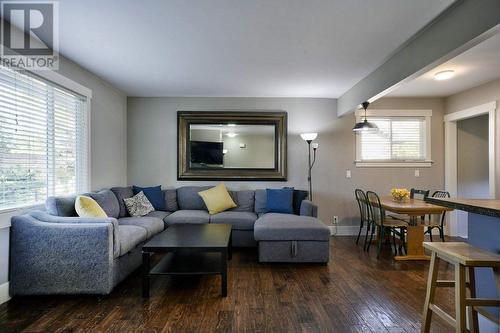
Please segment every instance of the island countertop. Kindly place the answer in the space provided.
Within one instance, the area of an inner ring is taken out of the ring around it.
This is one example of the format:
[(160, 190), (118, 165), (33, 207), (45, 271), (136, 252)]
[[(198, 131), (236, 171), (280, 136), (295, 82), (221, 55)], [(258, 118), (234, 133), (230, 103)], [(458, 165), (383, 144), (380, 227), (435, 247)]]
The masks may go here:
[(433, 204), (440, 205), (451, 208), (468, 212), (483, 215), (500, 218), (500, 200), (494, 199), (478, 199), (456, 198), (438, 198), (428, 197), (426, 201)]

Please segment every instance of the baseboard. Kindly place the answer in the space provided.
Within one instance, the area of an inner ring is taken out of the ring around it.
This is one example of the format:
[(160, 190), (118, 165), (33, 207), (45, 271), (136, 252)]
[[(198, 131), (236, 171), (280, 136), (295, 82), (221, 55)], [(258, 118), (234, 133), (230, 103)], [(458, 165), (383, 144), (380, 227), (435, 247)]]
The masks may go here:
[(7, 282), (0, 285), (0, 304), (1, 304), (8, 301), (10, 299), (9, 292), (9, 282)]
[[(359, 226), (337, 226), (333, 225), (335, 226), (329, 226), (331, 236), (357, 236), (359, 231)], [(366, 229), (364, 228), (363, 227), (362, 234), (366, 233)]]
[[(339, 226), (331, 225), (327, 227), (329, 227), (331, 236), (357, 236), (359, 232), (359, 226)], [(433, 233), (433, 235), (439, 236), (439, 233), (437, 229), (434, 229), (432, 233)], [(363, 237), (366, 233), (366, 228), (363, 228), (361, 234)]]

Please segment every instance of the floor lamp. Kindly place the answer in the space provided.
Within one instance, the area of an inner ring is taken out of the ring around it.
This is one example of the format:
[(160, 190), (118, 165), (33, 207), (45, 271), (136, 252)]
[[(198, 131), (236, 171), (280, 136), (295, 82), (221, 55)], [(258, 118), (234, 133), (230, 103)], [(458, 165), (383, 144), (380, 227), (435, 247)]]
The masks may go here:
[[(305, 133), (301, 134), (302, 139), (307, 142), (308, 146), (308, 171), (309, 193), (310, 199), (312, 202), (313, 198), (312, 185), (312, 181), (311, 172), (315, 162), (316, 158), (316, 152), (318, 148), (319, 144), (316, 142), (312, 143), (312, 141), (316, 139), (318, 135), (317, 133)], [(313, 158), (311, 162), (311, 159), (311, 147), (313, 150)]]

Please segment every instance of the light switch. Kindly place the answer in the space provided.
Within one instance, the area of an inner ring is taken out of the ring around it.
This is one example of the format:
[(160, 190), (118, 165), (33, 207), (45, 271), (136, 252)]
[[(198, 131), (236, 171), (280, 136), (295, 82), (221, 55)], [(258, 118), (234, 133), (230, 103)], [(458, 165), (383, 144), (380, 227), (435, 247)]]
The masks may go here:
[(414, 173), (415, 177), (420, 177), (420, 171), (417, 169), (415, 169)]
[(349, 170), (346, 170), (346, 178), (351, 178), (351, 170), (347, 169)]

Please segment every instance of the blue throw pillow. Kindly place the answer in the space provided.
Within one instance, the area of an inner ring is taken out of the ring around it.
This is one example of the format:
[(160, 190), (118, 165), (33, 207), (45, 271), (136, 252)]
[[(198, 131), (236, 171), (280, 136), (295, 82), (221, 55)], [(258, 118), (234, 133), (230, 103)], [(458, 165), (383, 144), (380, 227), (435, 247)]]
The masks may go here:
[(134, 195), (142, 191), (153, 206), (157, 211), (166, 211), (166, 206), (165, 202), (164, 195), (161, 189), (161, 186), (147, 187), (142, 188), (142, 187), (133, 186), (133, 191)]
[(267, 212), (280, 213), (293, 214), (293, 188), (286, 188), (284, 189), (266, 189), (267, 199)]

